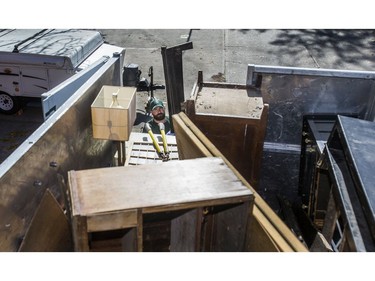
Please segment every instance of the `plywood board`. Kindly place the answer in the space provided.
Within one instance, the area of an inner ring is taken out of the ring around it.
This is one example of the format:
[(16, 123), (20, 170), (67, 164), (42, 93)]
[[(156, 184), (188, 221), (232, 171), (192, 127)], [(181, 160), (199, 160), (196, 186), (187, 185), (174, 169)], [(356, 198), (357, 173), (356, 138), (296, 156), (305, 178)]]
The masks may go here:
[(72, 198), (72, 215), (88, 216), (92, 214), (120, 211), (130, 209), (142, 209), (143, 213), (166, 210), (173, 210), (182, 206), (193, 207), (204, 203), (210, 205), (214, 201), (218, 204), (252, 199), (252, 193), (234, 174), (220, 158), (202, 158), (189, 160), (164, 162), (165, 163), (135, 166), (113, 167), (69, 172), (70, 186), (70, 191)]
[(255, 96), (250, 96), (249, 92), (251, 89), (222, 88), (216, 87), (206, 87), (201, 87), (200, 91), (196, 95), (196, 114), (202, 114), (224, 116), (255, 119), (261, 119), (262, 111), (264, 106), (262, 97)]
[(47, 189), (38, 208), (26, 233), (19, 250), (21, 252), (57, 252), (72, 251), (73, 245), (70, 226), (67, 218), (56, 200), (48, 189)]

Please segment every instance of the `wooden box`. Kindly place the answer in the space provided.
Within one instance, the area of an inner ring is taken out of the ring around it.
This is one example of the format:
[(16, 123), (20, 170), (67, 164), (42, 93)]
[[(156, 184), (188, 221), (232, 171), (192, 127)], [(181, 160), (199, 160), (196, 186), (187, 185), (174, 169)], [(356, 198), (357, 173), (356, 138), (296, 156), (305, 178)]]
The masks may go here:
[(72, 207), (73, 237), (76, 251), (150, 251), (154, 252), (165, 251), (246, 251), (249, 240), (249, 228), (253, 205), (253, 194), (237, 177), (221, 158), (210, 157), (197, 159), (165, 162), (156, 164), (104, 168), (69, 172), (69, 185)]
[[(104, 85), (91, 106), (92, 121), (93, 129), (93, 137), (97, 139), (103, 139), (120, 141), (124, 141), (128, 140), (134, 123), (136, 118), (136, 87), (130, 87), (108, 86)], [(113, 93), (117, 96), (118, 105), (113, 104)]]

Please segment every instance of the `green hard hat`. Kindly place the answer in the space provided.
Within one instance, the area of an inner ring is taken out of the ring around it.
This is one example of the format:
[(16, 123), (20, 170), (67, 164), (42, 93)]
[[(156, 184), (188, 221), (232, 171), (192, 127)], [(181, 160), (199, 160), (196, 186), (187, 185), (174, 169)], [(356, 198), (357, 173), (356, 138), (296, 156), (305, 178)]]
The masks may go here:
[(154, 110), (156, 107), (160, 107), (164, 108), (164, 105), (162, 101), (156, 98), (152, 98), (151, 100), (150, 98), (149, 105), (150, 110)]

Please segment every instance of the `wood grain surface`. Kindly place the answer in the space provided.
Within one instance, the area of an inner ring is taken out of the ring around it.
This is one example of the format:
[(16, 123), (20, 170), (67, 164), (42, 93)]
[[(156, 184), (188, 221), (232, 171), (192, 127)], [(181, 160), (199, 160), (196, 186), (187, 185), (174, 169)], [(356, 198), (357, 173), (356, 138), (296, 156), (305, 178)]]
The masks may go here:
[(158, 208), (167, 210), (179, 205), (188, 204), (192, 207), (196, 206), (198, 202), (215, 200), (222, 199), (219, 203), (229, 203), (239, 197), (244, 197), (243, 201), (252, 199), (252, 193), (237, 177), (221, 158), (212, 157), (168, 162), (163, 163), (137, 166), (113, 167), (69, 172), (73, 214), (84, 216), (92, 214), (110, 212), (118, 210), (122, 210), (144, 208), (143, 212), (154, 211)]

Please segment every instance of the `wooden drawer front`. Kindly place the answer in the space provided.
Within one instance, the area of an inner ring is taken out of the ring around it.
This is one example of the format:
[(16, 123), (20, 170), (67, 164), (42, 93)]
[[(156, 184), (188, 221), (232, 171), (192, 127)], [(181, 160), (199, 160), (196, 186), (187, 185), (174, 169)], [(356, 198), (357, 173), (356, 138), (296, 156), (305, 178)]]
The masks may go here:
[(87, 217), (87, 232), (103, 231), (119, 229), (137, 226), (137, 210), (130, 210), (128, 211), (124, 211), (112, 213), (103, 214), (92, 216)]

